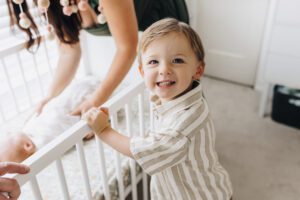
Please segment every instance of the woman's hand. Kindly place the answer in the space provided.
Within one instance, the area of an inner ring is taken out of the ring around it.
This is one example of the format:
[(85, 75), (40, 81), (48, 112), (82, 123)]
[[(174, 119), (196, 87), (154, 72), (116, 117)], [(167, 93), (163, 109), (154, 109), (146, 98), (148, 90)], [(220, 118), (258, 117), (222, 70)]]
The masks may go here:
[(34, 114), (38, 115), (37, 116), (41, 114), (45, 105), (52, 99), (51, 97), (47, 97), (43, 99), (38, 103), (38, 104), (35, 109)]
[[(16, 200), (20, 196), (21, 190), (20, 192), (20, 187), (16, 180), (13, 179), (0, 177), (0, 195), (0, 200), (6, 200), (9, 198), (5, 197), (7, 196), (10, 198), (9, 199), (13, 199)], [(7, 173), (17, 173), (24, 174), (28, 173), (30, 169), (26, 166), (21, 164), (10, 162), (1, 162), (0, 165), (0, 176), (1, 176)], [(5, 195), (2, 193), (1, 192), (5, 192), (6, 193)]]
[(82, 115), (81, 116), (87, 111), (93, 107), (97, 106), (94, 104), (96, 104), (92, 99), (91, 97), (90, 99), (88, 99), (84, 101), (78, 106), (69, 114), (74, 115), (80, 115), (78, 116)]
[(100, 108), (93, 107), (85, 113), (82, 117), (83, 120), (87, 121), (87, 122), (90, 127), (97, 135), (101, 134), (102, 131), (108, 127), (110, 127), (109, 117), (107, 108)]

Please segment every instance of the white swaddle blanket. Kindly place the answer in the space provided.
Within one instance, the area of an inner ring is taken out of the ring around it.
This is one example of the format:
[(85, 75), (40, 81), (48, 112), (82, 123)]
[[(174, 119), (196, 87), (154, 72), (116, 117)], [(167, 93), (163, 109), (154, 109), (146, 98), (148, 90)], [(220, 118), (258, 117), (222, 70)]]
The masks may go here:
[(42, 112), (39, 116), (34, 116), (28, 120), (22, 130), (25, 134), (29, 136), (36, 146), (39, 149), (57, 136), (62, 133), (73, 125), (80, 120), (80, 116), (73, 116), (69, 114), (77, 106), (91, 95), (99, 85), (100, 81), (93, 77), (85, 77), (84, 79), (76, 81), (69, 86), (63, 93), (56, 98), (50, 101), (44, 108)]

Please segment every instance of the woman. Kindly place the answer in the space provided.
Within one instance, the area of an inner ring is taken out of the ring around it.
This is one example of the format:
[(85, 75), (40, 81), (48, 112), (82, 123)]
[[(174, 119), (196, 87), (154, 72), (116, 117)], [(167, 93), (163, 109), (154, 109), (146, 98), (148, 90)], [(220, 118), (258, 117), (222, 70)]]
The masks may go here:
[[(157, 20), (167, 17), (172, 17), (188, 23), (189, 21), (187, 9), (184, 0), (101, 0), (101, 5), (98, 5), (98, 0), (88, 0), (88, 5), (86, 9), (79, 10), (77, 13), (67, 13), (59, 1), (55, 0), (50, 0), (50, 4), (46, 13), (47, 18), (49, 18), (49, 23), (53, 26), (56, 37), (59, 41), (59, 56), (56, 73), (54, 79), (46, 96), (39, 104), (36, 109), (37, 114), (41, 113), (44, 106), (52, 99), (60, 94), (69, 84), (74, 77), (78, 67), (81, 55), (81, 49), (79, 41), (79, 33), (81, 29), (85, 29), (89, 32), (96, 35), (111, 35), (114, 39), (116, 47), (116, 52), (106, 77), (95, 91), (91, 97), (80, 104), (72, 113), (74, 115), (80, 115), (92, 107), (98, 107), (104, 103), (123, 79), (131, 67), (135, 57), (138, 37), (137, 35), (138, 29), (143, 30)], [(40, 38), (33, 35), (39, 35), (39, 32), (28, 10), (26, 2), (22, 2), (22, 9), (11, 0), (7, 0), (9, 11), (11, 18), (11, 25), (18, 24), (19, 28), (25, 32), (30, 38), (27, 44), (28, 49), (35, 43), (35, 39), (40, 43)], [(20, 21), (20, 10), (23, 10), (27, 17), (31, 22), (29, 29), (23, 28), (17, 23)], [(107, 24), (100, 25), (97, 20), (97, 15), (101, 12), (105, 17)], [(85, 0), (69, 0), (68, 5), (76, 5)]]

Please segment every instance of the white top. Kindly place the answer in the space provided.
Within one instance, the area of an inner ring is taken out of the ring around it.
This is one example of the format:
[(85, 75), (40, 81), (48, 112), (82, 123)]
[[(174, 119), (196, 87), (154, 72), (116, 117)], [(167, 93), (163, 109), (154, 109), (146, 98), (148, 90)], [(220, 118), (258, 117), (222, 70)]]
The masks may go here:
[(136, 160), (147, 173), (151, 175), (151, 198), (157, 200), (167, 200), (171, 199), (182, 200), (194, 199), (192, 200), (229, 200), (232, 195), (232, 188), (229, 176), (225, 169), (219, 163), (217, 154), (215, 150), (215, 132), (206, 101), (202, 94), (201, 85), (197, 83), (194, 89), (180, 97), (165, 103), (154, 108), (155, 121), (154, 122), (155, 128), (145, 137), (138, 137), (131, 139), (130, 148), (133, 155)]
[(80, 120), (80, 116), (71, 116), (69, 113), (78, 105), (90, 96), (95, 89), (99, 86), (100, 82), (94, 78), (90, 77), (86, 77), (85, 79), (77, 81), (69, 87), (60, 95), (56, 98), (49, 102), (44, 108), (42, 113), (38, 116), (34, 116), (28, 120), (22, 130), (26, 134), (30, 137), (38, 149), (46, 144), (72, 126)]

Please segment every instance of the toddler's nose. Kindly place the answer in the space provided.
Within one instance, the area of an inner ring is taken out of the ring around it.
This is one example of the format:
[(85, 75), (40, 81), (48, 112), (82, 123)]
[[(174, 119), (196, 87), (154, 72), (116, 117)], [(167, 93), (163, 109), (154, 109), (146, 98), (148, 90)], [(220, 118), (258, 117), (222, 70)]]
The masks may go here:
[(171, 66), (168, 64), (164, 63), (160, 66), (159, 70), (159, 74), (162, 75), (167, 75), (171, 74)]

